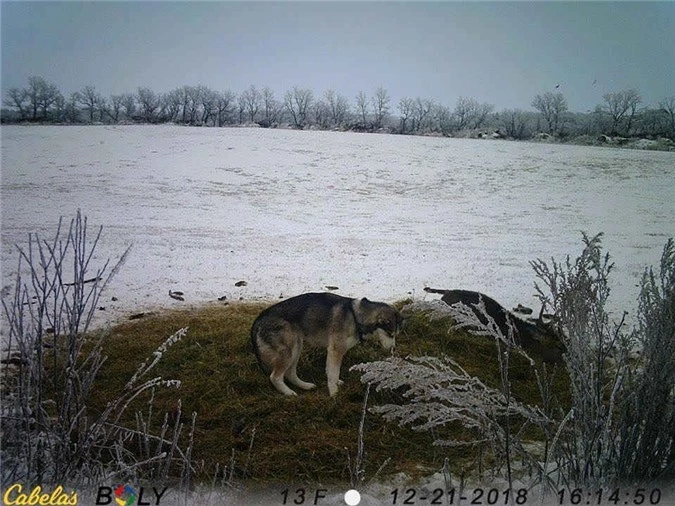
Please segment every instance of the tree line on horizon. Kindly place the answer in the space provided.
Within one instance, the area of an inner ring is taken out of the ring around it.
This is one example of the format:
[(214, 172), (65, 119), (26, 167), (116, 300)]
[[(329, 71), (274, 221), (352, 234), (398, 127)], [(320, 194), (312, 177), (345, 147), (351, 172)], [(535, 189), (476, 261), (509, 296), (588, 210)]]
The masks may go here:
[(26, 122), (64, 124), (170, 123), (186, 125), (218, 127), (255, 124), (264, 127), (289, 127), (299, 129), (341, 130), (422, 135), (465, 136), (489, 136), (524, 140), (543, 135), (563, 139), (585, 136), (664, 138), (675, 140), (675, 96), (665, 98), (655, 107), (641, 107), (642, 99), (637, 89), (630, 89), (606, 93), (601, 104), (585, 113), (570, 112), (565, 96), (559, 92), (543, 92), (535, 95), (530, 105), (534, 110), (508, 109), (496, 111), (493, 104), (479, 102), (471, 97), (459, 97), (453, 108), (430, 99), (404, 97), (394, 106), (387, 90), (380, 86), (369, 97), (361, 90), (351, 103), (343, 94), (330, 90), (319, 96), (310, 89), (295, 86), (278, 99), (269, 87), (258, 88), (253, 84), (237, 95), (229, 90), (217, 91), (203, 85), (178, 87), (166, 93), (158, 93), (148, 88), (140, 87), (134, 92), (104, 96), (93, 86), (86, 86), (67, 97), (53, 84), (40, 77), (29, 77), (27, 87), (9, 89), (3, 99), (2, 123), (21, 123)]

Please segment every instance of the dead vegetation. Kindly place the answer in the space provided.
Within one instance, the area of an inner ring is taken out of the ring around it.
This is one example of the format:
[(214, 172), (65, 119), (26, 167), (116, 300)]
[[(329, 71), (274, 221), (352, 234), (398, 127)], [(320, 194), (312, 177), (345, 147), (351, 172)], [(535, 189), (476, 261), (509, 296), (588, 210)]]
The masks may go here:
[[(188, 491), (196, 484), (324, 484), (354, 482), (401, 472), (411, 480), (440, 471), (482, 479), (484, 470), (502, 468), (499, 451), (483, 446), (435, 446), (437, 441), (475, 441), (475, 433), (460, 418), (424, 424), (424, 431), (391, 422), (364, 407), (369, 388), (351, 367), (362, 363), (361, 370), (385, 358), (377, 343), (367, 342), (349, 351), (342, 365), (343, 386), (336, 398), (329, 398), (325, 382), (325, 350), (306, 349), (299, 367), (302, 376), (320, 387), (295, 397), (284, 397), (272, 388), (251, 350), (250, 325), (267, 304), (238, 302), (148, 314), (104, 331), (89, 331), (90, 316), (109, 275), (88, 265), (99, 236), (87, 243), (86, 222), (78, 213), (64, 239), (58, 230), (53, 242), (34, 239), (20, 256), (28, 266), (28, 277), (18, 277), (14, 296), (3, 300), (14, 356), (3, 364), (2, 417), (2, 482), (94, 484), (106, 479), (169, 484)], [(675, 248), (671, 239), (664, 249), (660, 272), (645, 271), (642, 284), (639, 325), (630, 335), (609, 321), (604, 309), (611, 263), (601, 253), (600, 237), (584, 237), (585, 249), (575, 262), (532, 263), (542, 284), (538, 294), (561, 317), (568, 351), (563, 362), (546, 363), (535, 353), (504, 353), (498, 325), (492, 320), (492, 331), (479, 336), (460, 329), (469, 317), (480, 324), (472, 308), (450, 316), (418, 301), (402, 300), (394, 305), (407, 316), (403, 334), (397, 340), (396, 358), (387, 360), (377, 378), (391, 386), (369, 392), (368, 406), (402, 406), (406, 393), (399, 382), (412, 362), (429, 366), (441, 373), (430, 385), (436, 394), (452, 372), (461, 383), (467, 380), (504, 408), (483, 427), (500, 433), (511, 483), (511, 431), (517, 429), (518, 445), (545, 443), (544, 480), (551, 446), (558, 477), (555, 486), (585, 483), (608, 485), (622, 479), (636, 482), (670, 478), (673, 472), (673, 339)], [(545, 425), (522, 423), (535, 412), (558, 427), (554, 435)], [(630, 359), (629, 351), (636, 342), (646, 351), (642, 360)], [(454, 406), (452, 388), (439, 393)], [(66, 267), (75, 265), (74, 273), (66, 277)]]
[[(304, 378), (317, 384), (319, 388), (292, 399), (283, 398), (272, 388), (250, 349), (250, 326), (264, 304), (237, 302), (226, 306), (212, 305), (185, 311), (172, 311), (116, 326), (103, 344), (103, 354), (109, 358), (101, 369), (97, 390), (92, 391), (94, 403), (100, 409), (118, 392), (135, 369), (138, 358), (145, 357), (170, 334), (183, 327), (189, 327), (187, 334), (158, 364), (156, 374), (181, 380), (181, 389), (157, 392), (154, 399), (155, 410), (172, 412), (179, 398), (186, 424), (190, 412), (197, 412), (193, 453), (199, 477), (207, 479), (219, 468), (234, 464), (234, 476), (240, 479), (312, 482), (346, 481), (349, 477), (348, 455), (356, 455), (357, 435), (365, 389), (356, 373), (346, 373), (352, 365), (382, 359), (383, 355), (376, 343), (369, 342), (350, 351), (343, 365), (344, 386), (335, 400), (328, 397), (325, 382), (325, 351), (306, 349), (299, 366)], [(369, 413), (365, 421), (365, 464), (372, 474), (387, 459), (391, 459), (384, 473), (404, 472), (414, 475), (438, 471), (447, 457), (460, 468), (473, 466), (472, 458), (463, 451), (433, 448), (431, 435), (396, 427)], [(495, 386), (500, 382), (499, 366), (492, 340), (449, 330), (449, 320), (431, 320), (422, 312), (415, 312), (407, 322), (405, 333), (398, 340), (397, 354), (401, 356), (449, 355), (488, 384)], [(524, 402), (537, 403), (540, 398), (532, 368), (527, 360), (514, 357), (511, 364), (514, 396)], [(556, 386), (563, 403), (566, 395), (565, 375), (557, 374)], [(381, 395), (371, 394), (371, 403), (387, 400)], [(457, 425), (458, 438), (465, 429)]]

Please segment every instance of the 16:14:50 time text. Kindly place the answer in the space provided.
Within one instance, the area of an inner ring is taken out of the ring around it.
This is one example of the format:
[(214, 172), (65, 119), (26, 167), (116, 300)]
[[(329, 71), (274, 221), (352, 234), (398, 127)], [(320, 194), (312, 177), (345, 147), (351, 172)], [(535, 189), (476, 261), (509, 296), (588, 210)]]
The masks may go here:
[(576, 488), (572, 490), (562, 489), (557, 492), (560, 505), (625, 505), (658, 505), (661, 501), (661, 491), (658, 487), (650, 490), (639, 488), (632, 490), (622, 490), (618, 488), (611, 490), (598, 489), (591, 491), (587, 491), (580, 488)]

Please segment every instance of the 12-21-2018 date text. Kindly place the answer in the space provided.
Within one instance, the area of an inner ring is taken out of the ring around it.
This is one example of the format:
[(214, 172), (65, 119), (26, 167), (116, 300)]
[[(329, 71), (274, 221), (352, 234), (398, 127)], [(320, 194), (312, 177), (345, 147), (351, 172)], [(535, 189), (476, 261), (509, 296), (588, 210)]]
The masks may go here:
[(515, 490), (509, 489), (500, 490), (496, 488), (485, 489), (481, 488), (459, 491), (455, 488), (447, 490), (439, 488), (430, 491), (426, 490), (419, 490), (414, 488), (400, 489), (396, 488), (389, 493), (392, 505), (449, 505), (459, 504), (484, 505), (526, 505), (528, 498), (528, 489), (524, 488)]
[[(442, 488), (438, 488), (431, 490), (420, 490), (413, 488), (402, 489), (396, 488), (390, 492), (391, 505), (452, 505), (456, 504), (481, 505), (528, 505), (528, 489), (524, 488), (517, 489), (477, 488), (460, 492), (456, 489), (446, 490)], [(659, 488), (647, 489), (643, 488), (629, 489), (602, 489), (586, 490), (579, 488), (558, 490), (556, 504), (563, 506), (569, 505), (600, 506), (649, 506), (662, 504), (662, 493)]]

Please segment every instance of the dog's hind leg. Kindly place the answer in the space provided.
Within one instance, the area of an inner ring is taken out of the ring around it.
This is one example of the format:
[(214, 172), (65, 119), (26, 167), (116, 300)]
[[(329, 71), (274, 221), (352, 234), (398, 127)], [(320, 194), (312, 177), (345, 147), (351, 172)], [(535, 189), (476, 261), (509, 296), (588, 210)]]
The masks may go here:
[(272, 371), (270, 375), (270, 381), (278, 391), (287, 396), (293, 396), (298, 395), (284, 383), (284, 378), (292, 368), (293, 364), (293, 351), (289, 348), (285, 348), (281, 350), (280, 349), (277, 357), (272, 362), (271, 367)]
[(316, 388), (316, 385), (312, 383), (306, 382), (300, 379), (297, 375), (296, 364), (286, 373), (286, 379), (292, 384), (304, 390), (308, 390)]
[(316, 385), (312, 383), (306, 382), (300, 379), (299, 378), (295, 369), (292, 369), (287, 373), (286, 378), (292, 384), (304, 390), (310, 390), (316, 388)]
[(283, 368), (275, 368), (270, 375), (270, 381), (278, 391), (285, 395), (290, 396), (295, 396), (298, 394), (291, 389), (285, 384), (284, 379), (285, 372)]
[(286, 373), (285, 378), (292, 384), (304, 390), (309, 390), (317, 387), (315, 384), (303, 381), (297, 375), (297, 367), (301, 354), (303, 346), (302, 342), (299, 342), (294, 348), (292, 352), (292, 362), (290, 367)]
[(281, 393), (287, 396), (298, 395), (284, 383), (284, 378), (292, 367), (295, 358), (294, 353), (294, 343), (295, 339), (286, 322), (272, 319), (264, 325), (262, 324), (254, 334), (254, 344), (258, 358), (267, 370), (271, 371), (269, 378), (274, 387)]

